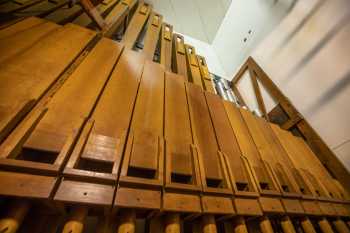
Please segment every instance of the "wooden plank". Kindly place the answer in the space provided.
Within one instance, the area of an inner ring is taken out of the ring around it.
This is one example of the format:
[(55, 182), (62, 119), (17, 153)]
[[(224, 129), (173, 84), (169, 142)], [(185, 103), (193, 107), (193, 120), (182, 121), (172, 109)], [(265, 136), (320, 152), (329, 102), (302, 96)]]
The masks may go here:
[(169, 155), (172, 162), (172, 173), (179, 175), (193, 176), (193, 161), (190, 146), (193, 142), (192, 137), (190, 121), (186, 95), (185, 84), (181, 77), (173, 73), (166, 73), (165, 92), (165, 126), (164, 133), (167, 144), (167, 150), (169, 151)]
[(57, 0), (56, 2), (44, 1), (39, 2), (41, 3), (36, 4), (22, 10), (16, 11), (14, 14), (15, 16), (20, 17), (25, 17), (34, 16), (43, 17), (50, 13), (55, 11), (55, 10), (59, 9), (64, 6), (68, 5), (68, 0)]
[(142, 53), (145, 54), (146, 58), (150, 60), (153, 60), (157, 45), (159, 40), (160, 32), (160, 31), (162, 27), (163, 16), (155, 12), (152, 12), (148, 20), (145, 37), (144, 40), (144, 45)]
[(68, 5), (66, 5), (45, 16), (45, 19), (49, 20), (58, 24), (62, 24), (63, 25), (74, 20), (74, 19), (80, 15), (84, 12), (83, 8), (78, 4), (76, 4), (72, 6)]
[(39, 24), (41, 24), (46, 21), (45, 20), (35, 17), (29, 17), (25, 19), (18, 22), (14, 24), (12, 24), (0, 30), (0, 39), (2, 39), (8, 36), (10, 36), (22, 31), (30, 28)]
[[(27, 30), (22, 30), (17, 33), (4, 37), (0, 39), (0, 49), (2, 52), (0, 55), (0, 63), (4, 62), (7, 59), (9, 59), (13, 56), (22, 52), (30, 47), (59, 28), (59, 26), (53, 23), (46, 21), (42, 21), (42, 23), (32, 26), (26, 29)], [(26, 21), (28, 20), (23, 20)]]
[(195, 145), (198, 146), (199, 153), (202, 155), (206, 177), (209, 182), (220, 182), (223, 180), (223, 176), (222, 172), (220, 168), (220, 162), (218, 154), (219, 149), (216, 141), (215, 134), (211, 121), (204, 94), (199, 86), (192, 84), (188, 83), (187, 87), (188, 93), (188, 101), (190, 112), (192, 131)]
[(210, 75), (206, 61), (204, 57), (203, 56), (197, 55), (197, 59), (200, 70), (201, 76), (203, 82), (203, 86), (206, 91), (216, 94), (216, 93), (213, 81)]
[(133, 149), (133, 154), (131, 155), (130, 166), (138, 168), (157, 170), (158, 164), (158, 137), (163, 136), (163, 111), (164, 81), (164, 70), (158, 65), (147, 62), (143, 75), (133, 118), (131, 126), (131, 130), (135, 135)]
[(163, 179), (164, 143), (163, 136), (164, 92), (164, 70), (162, 66), (156, 63), (150, 62), (146, 62), (141, 81), (135, 106), (124, 156), (119, 184), (122, 185), (136, 184), (143, 185), (149, 185), (159, 187), (162, 185)]
[(185, 49), (184, 40), (183, 36), (175, 33), (173, 35), (173, 41), (174, 45), (173, 47), (174, 49), (173, 54), (174, 52), (173, 65), (173, 71), (183, 76), (183, 77), (185, 81), (189, 81), (188, 74), (188, 72), (186, 62), (186, 53)]
[(205, 93), (211, 117), (214, 127), (220, 150), (227, 157), (229, 169), (232, 173), (231, 178), (233, 185), (236, 194), (249, 193), (255, 193), (257, 196), (257, 190), (255, 182), (248, 169), (244, 166), (244, 161), (241, 156), (241, 151), (232, 128), (224, 106), (224, 104), (219, 96), (208, 92)]
[[(125, 143), (132, 115), (134, 105), (145, 60), (143, 56), (133, 51), (128, 50), (123, 52), (111, 76), (109, 81), (96, 106), (89, 120), (93, 123), (86, 136), (82, 134), (67, 164), (64, 174), (67, 175), (80, 176), (90, 180), (96, 177), (98, 173), (104, 173), (115, 175), (107, 178), (115, 181), (119, 174), (120, 166)], [(97, 166), (102, 163), (110, 165), (110, 170)], [(87, 160), (92, 162), (90, 167), (84, 168), (84, 164)], [(90, 171), (92, 172), (84, 172), (80, 170)], [(105, 177), (101, 175), (101, 180)]]
[[(278, 140), (272, 132), (270, 127), (266, 121), (262, 118), (257, 117), (245, 110), (241, 110), (242, 115), (246, 123), (263, 160), (267, 167), (266, 166), (268, 172), (273, 179), (268, 185), (272, 185), (276, 190), (280, 192), (283, 197), (281, 200), (284, 205), (284, 208), (287, 213), (296, 214), (294, 213), (303, 214), (304, 212), (300, 202), (294, 199), (301, 197), (300, 187), (298, 186), (297, 182), (292, 174), (290, 164), (288, 160), (283, 158), (288, 157)], [(264, 207), (269, 208), (270, 204)], [(263, 203), (260, 197), (260, 203)], [(269, 201), (265, 203), (273, 203)], [(275, 209), (272, 211), (276, 211), (276, 207)]]
[(133, 16), (129, 24), (123, 37), (122, 41), (127, 49), (132, 49), (134, 46), (138, 37), (147, 21), (152, 9), (152, 6), (147, 4), (148, 3), (141, 3), (138, 7)]
[(122, 46), (108, 39), (102, 39), (62, 87), (58, 93), (51, 100), (48, 105), (48, 111), (32, 133), (24, 145), (25, 148), (29, 148), (51, 152), (59, 153), (66, 141), (68, 136), (75, 130), (80, 127), (78, 123), (88, 117), (97, 99), (109, 76), (114, 65), (122, 50)]
[(248, 163), (251, 168), (252, 175), (254, 176), (257, 183), (257, 187), (260, 193), (265, 194), (274, 195), (278, 195), (279, 191), (277, 186), (267, 164), (263, 161), (252, 137), (250, 133), (246, 123), (243, 118), (242, 113), (245, 110), (235, 107), (231, 102), (224, 102), (225, 108), (229, 118), (232, 127), (236, 136), (237, 141), (240, 147), (242, 154), (247, 160)]
[(34, 198), (41, 198), (39, 199), (49, 198), (56, 182), (58, 178), (54, 177), (47, 177), (36, 175), (32, 175), (20, 173), (0, 171), (0, 183), (1, 187), (3, 187), (0, 191), (0, 195), (9, 196), (14, 196), (24, 198), (24, 197), (29, 198), (27, 197)]
[(0, 65), (0, 75), (2, 84), (0, 86), (1, 117), (0, 122), (0, 141), (4, 138), (9, 131), (22, 117), (35, 104), (73, 60), (80, 53), (90, 40), (94, 37), (95, 33), (91, 31), (69, 24), (64, 27), (57, 30), (46, 37), (38, 43), (11, 59), (8, 59)]
[(201, 74), (198, 62), (196, 55), (195, 49), (193, 46), (185, 44), (185, 48), (187, 61), (188, 72), (190, 81), (195, 84), (199, 86), (203, 89), (204, 89), (203, 86)]
[(29, 0), (31, 1), (27, 1), (23, 4), (19, 4), (12, 1), (10, 1), (6, 3), (1, 5), (1, 8), (0, 13), (11, 13), (22, 10), (23, 9), (27, 8), (31, 6), (39, 3), (45, 0)]
[(172, 69), (172, 47), (173, 41), (172, 43), (173, 37), (173, 26), (169, 24), (165, 23), (163, 23), (162, 26), (160, 42), (160, 63), (164, 65), (166, 70), (169, 71), (173, 70)]
[[(288, 132), (281, 129), (277, 125), (273, 124), (272, 124), (270, 124), (271, 128), (276, 136), (278, 140), (281, 144), (286, 152), (287, 152), (286, 163), (290, 164), (291, 168), (296, 166), (298, 165), (294, 163), (293, 158), (297, 158), (301, 155), (297, 148), (289, 137), (292, 136), (288, 134)], [(293, 174), (298, 184), (301, 193), (306, 196), (314, 196), (316, 195), (314, 190), (311, 184), (306, 180), (303, 177), (297, 169), (299, 167), (295, 167), (297, 168), (292, 169)]]

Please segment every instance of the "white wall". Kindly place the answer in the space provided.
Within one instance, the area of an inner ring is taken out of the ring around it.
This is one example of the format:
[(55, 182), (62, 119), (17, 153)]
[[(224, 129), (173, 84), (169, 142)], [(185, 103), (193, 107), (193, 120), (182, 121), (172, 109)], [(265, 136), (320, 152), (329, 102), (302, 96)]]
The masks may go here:
[[(213, 48), (219, 59), (227, 75), (226, 78), (231, 80), (236, 71), (262, 39), (274, 28), (288, 12), (289, 9), (294, 1), (292, 0), (281, 0), (277, 1), (273, 0), (233, 0), (227, 13), (220, 27), (212, 44)], [(246, 38), (247, 42), (244, 42), (244, 38)]]
[(178, 31), (182, 33), (198, 39), (207, 43), (211, 43), (213, 40), (231, 2), (231, 0), (158, 0), (145, 0), (145, 2), (151, 3), (156, 11), (164, 16), (165, 21), (173, 25), (176, 31)]
[[(299, 1), (294, 9), (281, 23), (259, 46), (253, 53), (254, 59), (258, 62), (311, 125), (315, 129), (350, 171), (350, 63), (350, 5), (348, 0), (335, 0), (329, 1), (317, 0), (309, 1)], [(274, 105), (269, 102), (270, 108)]]

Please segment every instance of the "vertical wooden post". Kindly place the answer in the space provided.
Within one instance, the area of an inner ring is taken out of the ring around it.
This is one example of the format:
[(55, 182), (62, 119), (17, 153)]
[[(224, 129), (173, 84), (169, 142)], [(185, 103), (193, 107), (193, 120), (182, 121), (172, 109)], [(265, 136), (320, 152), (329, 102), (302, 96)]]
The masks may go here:
[(334, 233), (334, 232), (331, 227), (331, 226), (326, 218), (323, 218), (319, 220), (318, 223), (319, 227), (320, 227), (322, 232), (325, 233)]
[(168, 213), (166, 216), (165, 223), (166, 221), (165, 229), (165, 233), (180, 233), (180, 214), (176, 213)]
[(9, 233), (14, 233), (18, 230), (22, 223), (24, 218), (28, 212), (30, 208), (30, 206), (29, 202), (25, 201), (14, 201), (10, 206), (9, 212), (8, 212), (7, 216), (0, 220), (0, 232)]
[(262, 233), (274, 233), (271, 223), (268, 217), (264, 216), (265, 217), (262, 217), (259, 223), (260, 228)]
[(207, 214), (202, 216), (202, 232), (205, 233), (217, 233), (216, 222), (215, 224), (215, 219), (214, 215), (210, 214)]
[(281, 225), (284, 233), (296, 233), (296, 232), (290, 218), (287, 216), (283, 216), (281, 220)]
[(84, 225), (84, 221), (88, 213), (88, 208), (84, 207), (77, 207), (73, 208), (71, 215), (69, 219), (66, 223), (63, 229), (62, 233), (82, 233), (83, 231)]
[(313, 226), (309, 218), (308, 217), (304, 217), (301, 221), (301, 225), (304, 232), (307, 233), (316, 233), (316, 231)]
[(135, 233), (135, 225), (136, 215), (135, 210), (131, 209), (126, 209), (122, 210), (120, 223), (118, 227), (118, 233)]
[(244, 218), (241, 216), (238, 217), (233, 220), (234, 229), (234, 233), (248, 233), (248, 232)]
[(336, 229), (339, 233), (350, 233), (350, 231), (346, 224), (345, 224), (343, 220), (339, 219), (338, 219), (334, 221), (333, 222), (333, 223)]

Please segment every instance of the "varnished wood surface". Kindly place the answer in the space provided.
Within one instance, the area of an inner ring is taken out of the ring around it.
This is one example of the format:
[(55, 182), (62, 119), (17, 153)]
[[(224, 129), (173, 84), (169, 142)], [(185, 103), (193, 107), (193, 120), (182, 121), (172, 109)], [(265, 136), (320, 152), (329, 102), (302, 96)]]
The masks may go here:
[[(72, 134), (73, 130), (78, 130), (80, 122), (88, 117), (95, 103), (108, 79), (112, 69), (118, 58), (122, 50), (122, 46), (108, 39), (102, 39), (74, 73), (72, 75), (48, 104), (48, 111), (25, 143), (24, 147), (41, 150), (55, 152), (59, 152), (66, 141), (68, 135)], [(82, 89), (82, 84), (85, 87)]]
[(32, 106), (44, 93), (52, 84), (69, 64), (73, 61), (95, 34), (94, 32), (69, 24), (52, 33), (39, 42), (24, 51), (0, 64), (0, 67), (2, 84), (0, 88), (1, 117), (0, 122), (0, 140), (5, 129), (16, 117), (22, 111), (28, 111), (28, 104)]

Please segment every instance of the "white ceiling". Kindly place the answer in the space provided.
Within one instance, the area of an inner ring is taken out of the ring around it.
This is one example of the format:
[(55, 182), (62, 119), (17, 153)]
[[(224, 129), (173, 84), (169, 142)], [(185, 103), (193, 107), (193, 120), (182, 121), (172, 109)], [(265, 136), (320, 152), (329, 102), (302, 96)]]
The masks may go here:
[(187, 35), (204, 42), (211, 44), (229, 7), (232, 0), (145, 0), (145, 2), (152, 4), (155, 11), (163, 15), (166, 21), (174, 26), (174, 30), (182, 34)]

